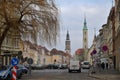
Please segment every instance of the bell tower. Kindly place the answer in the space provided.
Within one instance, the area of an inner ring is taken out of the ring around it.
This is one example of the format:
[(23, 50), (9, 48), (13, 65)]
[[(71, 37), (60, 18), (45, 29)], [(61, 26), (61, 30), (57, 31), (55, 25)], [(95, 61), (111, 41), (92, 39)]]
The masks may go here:
[(71, 51), (70, 40), (69, 31), (67, 31), (65, 44), (65, 49), (66, 53), (69, 53), (70, 55)]
[(87, 26), (86, 17), (84, 17), (84, 21), (83, 32), (83, 43), (84, 55), (84, 60), (87, 60), (87, 56), (88, 46), (88, 31)]

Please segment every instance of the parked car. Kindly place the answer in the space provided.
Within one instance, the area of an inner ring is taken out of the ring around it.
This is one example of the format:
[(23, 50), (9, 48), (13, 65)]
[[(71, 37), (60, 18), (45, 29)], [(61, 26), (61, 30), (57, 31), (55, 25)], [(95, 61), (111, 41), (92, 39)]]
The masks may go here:
[(55, 64), (48, 64), (47, 67), (47, 69), (59, 69), (59, 65)]
[[(32, 64), (31, 67), (32, 70), (35, 70), (36, 69), (36, 65), (34, 64)], [(27, 68), (29, 69), (30, 67), (28, 64)]]
[[(8, 68), (4, 70), (1, 70), (0, 73), (0, 80), (11, 80), (12, 78), (12, 72), (13, 66), (11, 65), (6, 67)], [(20, 79), (22, 76), (22, 69), (19, 69), (17, 66), (17, 79)]]
[[(35, 70), (46, 69), (47, 65), (39, 64), (32, 64), (31, 67), (32, 70)], [(28, 66), (28, 68), (29, 68), (29, 67)]]
[(10, 71), (8, 70), (1, 70), (0, 73), (0, 80), (11, 80), (12, 79), (12, 75)]
[(68, 67), (68, 65), (66, 64), (59, 64), (59, 69), (67, 69)]
[(90, 64), (89, 61), (85, 61), (81, 62), (81, 67), (84, 69), (89, 69), (90, 68)]
[(79, 61), (70, 61), (70, 62), (68, 69), (69, 73), (70, 72), (74, 71), (81, 72), (81, 66)]
[(67, 64), (63, 64), (63, 69), (68, 69), (68, 65)]
[(39, 64), (38, 64), (35, 66), (37, 70), (44, 69), (45, 67), (45, 65)]
[(17, 65), (19, 69), (22, 69), (23, 74), (27, 74), (28, 72), (28, 68), (27, 68), (23, 65), (19, 64)]

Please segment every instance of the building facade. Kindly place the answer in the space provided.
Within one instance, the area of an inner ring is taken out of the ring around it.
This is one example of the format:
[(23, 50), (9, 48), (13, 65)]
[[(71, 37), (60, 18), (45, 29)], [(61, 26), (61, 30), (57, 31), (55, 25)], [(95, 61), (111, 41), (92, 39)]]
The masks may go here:
[(20, 39), (20, 35), (16, 29), (10, 29), (5, 38), (2, 44), (1, 51), (0, 50), (1, 54), (0, 57), (1, 55), (1, 61), (3, 62), (0, 62), (2, 66), (3, 65), (9, 65), (12, 58), (14, 57), (18, 57), (18, 51), (20, 51), (20, 45), (19, 47)]
[(119, 0), (115, 0), (115, 51), (114, 56), (115, 64), (115, 68), (118, 70), (120, 70), (120, 41), (119, 43), (120, 39), (120, 35), (119, 37), (120, 33), (120, 1)]

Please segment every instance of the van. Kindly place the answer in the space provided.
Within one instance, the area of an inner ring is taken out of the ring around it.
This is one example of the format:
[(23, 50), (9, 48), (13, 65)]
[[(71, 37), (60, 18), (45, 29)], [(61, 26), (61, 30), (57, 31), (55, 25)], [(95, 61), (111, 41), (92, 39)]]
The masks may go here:
[(74, 71), (81, 72), (81, 66), (79, 61), (70, 61), (70, 62), (68, 69), (69, 73), (70, 72)]

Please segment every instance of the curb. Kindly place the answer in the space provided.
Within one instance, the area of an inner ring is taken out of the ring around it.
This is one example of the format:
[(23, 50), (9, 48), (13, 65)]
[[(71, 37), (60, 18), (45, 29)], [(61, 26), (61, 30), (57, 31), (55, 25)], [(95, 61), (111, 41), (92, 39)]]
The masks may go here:
[(100, 79), (102, 79), (96, 76), (91, 75), (93, 74), (89, 74), (88, 76), (93, 78)]
[(100, 76), (94, 76), (96, 75), (89, 74), (88, 76), (96, 79), (102, 80), (106, 80), (108, 79), (102, 78), (98, 77)]

